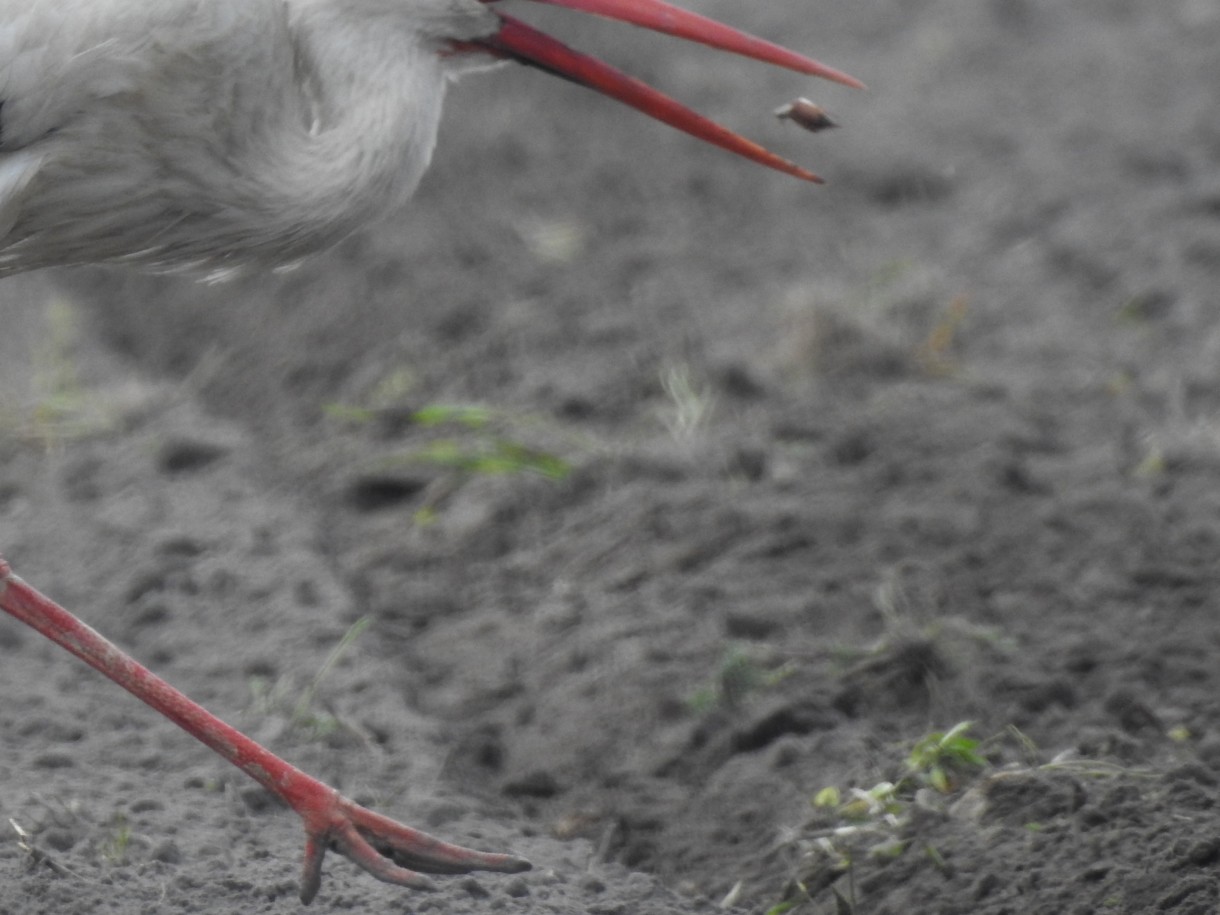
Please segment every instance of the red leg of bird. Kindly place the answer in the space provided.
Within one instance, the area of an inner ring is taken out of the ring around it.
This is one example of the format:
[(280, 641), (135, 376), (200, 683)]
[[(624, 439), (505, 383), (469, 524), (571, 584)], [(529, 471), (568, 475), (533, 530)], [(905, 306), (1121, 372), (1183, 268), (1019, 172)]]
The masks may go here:
[(85, 661), (220, 754), (279, 797), (301, 816), (307, 836), (300, 897), (308, 905), (319, 889), (324, 852), (331, 847), (379, 879), (389, 883), (419, 889), (431, 889), (431, 882), (419, 872), (450, 874), (481, 870), (515, 873), (531, 868), (529, 862), (512, 855), (480, 852), (451, 844), (406, 826), (352, 802), (327, 785), (291, 765), (213, 715), (130, 657), (86, 624), (14, 575), (8, 563), (0, 556), (0, 608)]

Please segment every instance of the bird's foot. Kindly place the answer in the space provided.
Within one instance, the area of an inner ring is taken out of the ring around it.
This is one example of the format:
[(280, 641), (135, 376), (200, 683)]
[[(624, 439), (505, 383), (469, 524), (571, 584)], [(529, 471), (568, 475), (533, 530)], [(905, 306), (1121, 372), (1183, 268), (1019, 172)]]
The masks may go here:
[(529, 870), (532, 866), (527, 860), (510, 854), (481, 852), (449, 843), (374, 812), (344, 797), (319, 781), (309, 786), (311, 797), (302, 803), (294, 805), (304, 820), (307, 835), (300, 895), (303, 904), (310, 904), (320, 887), (322, 862), (327, 848), (335, 850), (378, 879), (388, 883), (420, 890), (434, 889), (434, 884), (422, 873), (459, 874), (479, 870), (513, 873)]
[(304, 821), (307, 839), (300, 897), (307, 905), (319, 891), (323, 856), (331, 847), (377, 878), (392, 884), (419, 889), (433, 888), (431, 882), (420, 873), (456, 874), (479, 870), (515, 873), (530, 869), (530, 863), (513, 855), (481, 852), (450, 844), (376, 813), (342, 796), (333, 788), (299, 770), (216, 717), (151, 672), (63, 608), (20, 579), (0, 555), (0, 610), (23, 622), (83, 660), (176, 723), (285, 801)]

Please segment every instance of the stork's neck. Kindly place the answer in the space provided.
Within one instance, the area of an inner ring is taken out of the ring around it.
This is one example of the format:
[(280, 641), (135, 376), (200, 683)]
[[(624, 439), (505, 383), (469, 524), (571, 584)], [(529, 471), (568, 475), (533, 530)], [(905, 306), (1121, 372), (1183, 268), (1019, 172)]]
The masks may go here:
[(288, 241), (287, 261), (337, 241), (368, 220), (402, 204), (413, 192), (428, 164), (436, 140), (446, 80), (444, 67), (433, 46), (403, 18), (407, 4), (399, 4), (380, 15), (342, 15), (334, 5), (305, 2), (290, 5), (294, 60), (292, 84), (283, 88), (288, 102), (277, 121), (258, 130), (261, 142), (251, 146), (252, 200), (275, 200), (280, 211), (270, 237)]

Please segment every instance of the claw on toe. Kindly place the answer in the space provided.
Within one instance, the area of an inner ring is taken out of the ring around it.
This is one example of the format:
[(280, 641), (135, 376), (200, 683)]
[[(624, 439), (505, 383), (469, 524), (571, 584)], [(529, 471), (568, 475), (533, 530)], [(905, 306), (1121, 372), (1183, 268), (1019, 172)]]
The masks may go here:
[(530, 862), (513, 855), (480, 852), (445, 842), (354, 803), (324, 783), (303, 772), (215, 716), (161, 679), (63, 608), (13, 574), (7, 562), (0, 555), (0, 610), (23, 622), (78, 657), (170, 719), (282, 799), (303, 818), (306, 842), (300, 897), (308, 905), (320, 888), (322, 863), (327, 849), (332, 847), (377, 878), (388, 883), (424, 890), (434, 886), (422, 873), (459, 874), (476, 870), (515, 873), (531, 869)]
[(335, 792), (326, 812), (317, 817), (305, 816), (307, 834), (300, 897), (303, 904), (309, 904), (317, 894), (321, 881), (321, 868), (326, 849), (331, 848), (383, 882), (419, 890), (432, 890), (436, 885), (420, 872), (436, 874), (461, 874), (477, 870), (516, 873), (531, 869), (531, 862), (510, 854), (482, 852), (449, 843), (374, 812), (343, 797)]

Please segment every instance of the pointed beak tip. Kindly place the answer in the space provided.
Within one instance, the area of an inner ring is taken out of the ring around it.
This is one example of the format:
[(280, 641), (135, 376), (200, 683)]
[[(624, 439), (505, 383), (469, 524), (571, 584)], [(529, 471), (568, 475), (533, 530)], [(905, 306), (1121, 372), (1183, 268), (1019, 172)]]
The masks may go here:
[[(761, 164), (813, 184), (824, 184), (823, 178), (772, 153), (595, 58), (572, 49), (510, 15), (496, 11), (502, 25), (495, 35), (472, 43), (498, 57), (514, 59), (585, 86), (697, 138)], [(866, 89), (864, 83), (845, 73), (787, 49), (670, 5), (666, 0), (536, 0), (624, 22), (693, 41), (857, 89)], [(818, 126), (805, 129), (822, 129), (833, 125), (828, 118)]]
[(867, 91), (868, 87), (864, 82), (843, 71), (819, 65), (818, 70), (809, 74), (853, 89)]
[(808, 183), (816, 185), (822, 185), (826, 184), (825, 179), (819, 175), (802, 167), (786, 161), (783, 165), (774, 165), (770, 166), (777, 170)]

